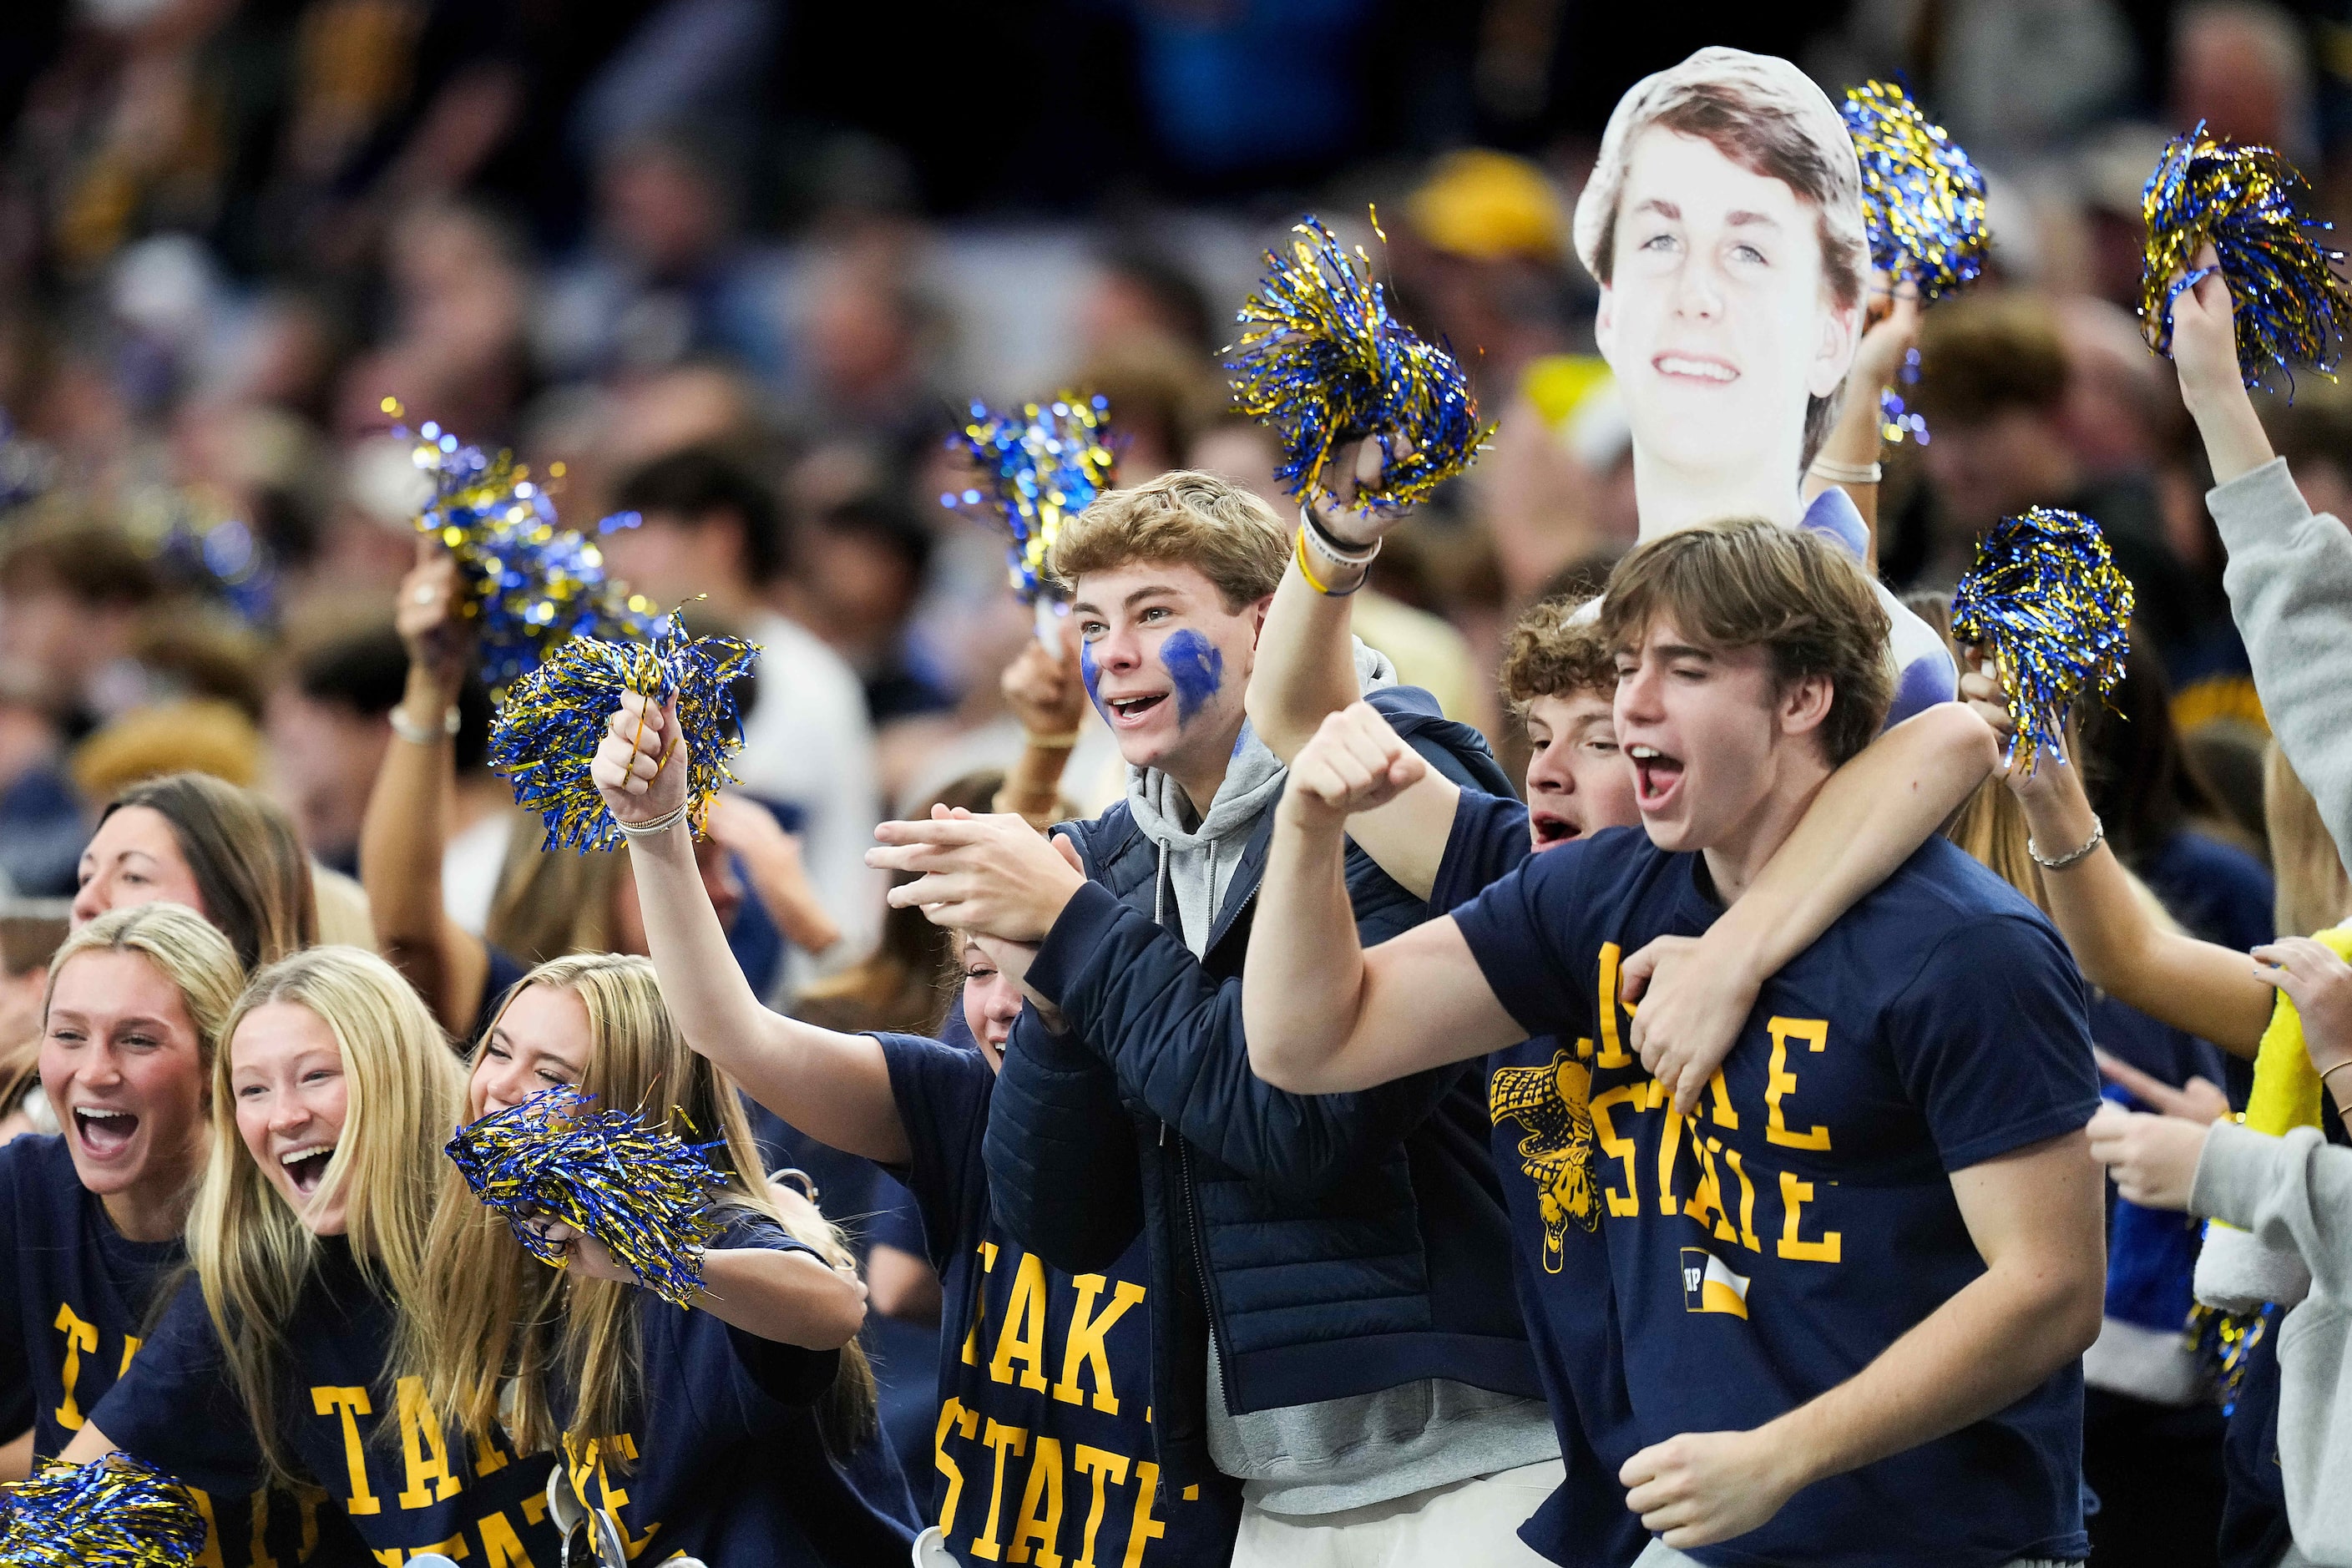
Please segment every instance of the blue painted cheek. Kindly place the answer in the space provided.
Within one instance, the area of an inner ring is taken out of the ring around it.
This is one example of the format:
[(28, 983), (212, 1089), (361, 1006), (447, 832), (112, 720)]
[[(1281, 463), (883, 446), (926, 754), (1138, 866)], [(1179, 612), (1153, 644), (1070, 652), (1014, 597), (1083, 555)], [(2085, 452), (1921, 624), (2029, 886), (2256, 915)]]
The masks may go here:
[(1105, 710), (1097, 691), (1099, 674), (1093, 652), (1093, 643), (1082, 643), (1080, 664), (1083, 683), (1095, 708), (1108, 719), (1108, 715)]
[(1202, 636), (1188, 628), (1171, 634), (1162, 644), (1159, 658), (1171, 682), (1178, 700), (1180, 725), (1186, 722), (1222, 689), (1223, 654)]

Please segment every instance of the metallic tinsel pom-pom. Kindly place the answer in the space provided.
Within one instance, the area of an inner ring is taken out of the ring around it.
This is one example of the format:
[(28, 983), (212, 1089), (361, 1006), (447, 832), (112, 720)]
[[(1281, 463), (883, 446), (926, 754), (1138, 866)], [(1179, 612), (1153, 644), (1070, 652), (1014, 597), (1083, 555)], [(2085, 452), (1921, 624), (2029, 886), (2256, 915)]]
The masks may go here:
[(2210, 242), (2232, 296), (2240, 369), (2246, 386), (2262, 386), (2274, 370), (2286, 373), (2291, 389), (2294, 366), (2334, 374), (2347, 328), (2352, 325), (2352, 289), (2338, 268), (2346, 256), (2321, 241), (2333, 226), (2300, 210), (2311, 191), (2298, 172), (2270, 147), (2225, 143), (2208, 134), (2201, 122), (2195, 132), (2173, 140), (2144, 188), (2143, 202), (2147, 231), (2140, 310), (2143, 333), (2156, 353), (2170, 355), (2174, 301), (2208, 274), (2194, 265), (2200, 250)]
[(1923, 302), (1931, 302), (1978, 279), (1990, 252), (1985, 176), (1941, 127), (1931, 122), (1898, 84), (1874, 80), (1848, 89), (1843, 111), (1862, 167), (1864, 205), (1874, 267), (1917, 285)]
[(1046, 404), (1028, 404), (1018, 411), (995, 414), (977, 401), (970, 405), (970, 419), (949, 447), (967, 453), (986, 477), (989, 488), (947, 492), (940, 500), (950, 510), (975, 512), (1005, 529), (1008, 573), (1015, 595), (1028, 605), (1051, 589), (1041, 574), (1062, 524), (1115, 482), (1108, 399), (1066, 390)]
[(650, 1290), (676, 1305), (687, 1306), (702, 1287), (702, 1247), (719, 1227), (709, 1205), (727, 1179), (705, 1156), (716, 1144), (691, 1144), (625, 1110), (594, 1109), (593, 1098), (562, 1085), (460, 1129), (446, 1148), (478, 1201), (506, 1215), (523, 1247), (545, 1263), (561, 1265), (564, 1250), (544, 1239), (540, 1226), (557, 1221), (600, 1242)]
[(1951, 620), (1955, 638), (1997, 655), (2017, 728), (2010, 751), (2012, 761), (2030, 773), (2045, 748), (2063, 764), (2061, 739), (2067, 711), (2084, 694), (2110, 692), (2124, 677), (2134, 595), (2131, 583), (2113, 563), (2107, 544), (2094, 521), (2071, 511), (2038, 507), (1997, 523), (1980, 542), (1975, 561), (1954, 592)]
[(599, 547), (575, 531), (559, 526), (552, 499), (507, 452), (489, 456), (428, 422), (414, 436), (413, 461), (431, 480), (434, 493), (415, 520), (418, 531), (437, 539), (456, 555), (464, 586), (463, 614), (476, 622), (481, 678), (496, 698), (541, 661), (555, 647), (574, 636), (635, 640), (648, 636), (655, 617), (652, 604), (607, 576)]
[(1444, 482), (1465, 469), (1492, 435), (1492, 425), (1481, 426), (1465, 374), (1446, 348), (1431, 344), (1391, 316), (1383, 287), (1372, 279), (1370, 260), (1360, 247), (1351, 255), (1320, 222), (1311, 216), (1297, 226), (1288, 258), (1268, 251), (1266, 276), (1236, 317), (1245, 329), (1229, 361), (1236, 408), (1274, 428), (1285, 456), (1276, 476), (1295, 497), (1328, 493), (1326, 470), (1337, 448), (1370, 437), (1379, 439), (1389, 460), (1381, 484), (1361, 493), (1359, 504), (1403, 505), (1423, 500)]
[(8, 1489), (4, 1528), (0, 1528), (0, 1563), (19, 1568), (185, 1568), (205, 1549), (206, 1522), (186, 1489), (159, 1470), (126, 1454), (115, 1453), (79, 1467), (45, 1459), (33, 1477)]
[(693, 829), (698, 837), (717, 791), (734, 779), (725, 764), (743, 740), (732, 683), (751, 672), (760, 649), (739, 638), (709, 637), (688, 640), (679, 613), (674, 612), (660, 624), (651, 644), (581, 637), (564, 642), (513, 685), (492, 729), (488, 766), (509, 779), (518, 804), (542, 816), (550, 849), (560, 844), (581, 849), (618, 847), (623, 837), (592, 779), (591, 763), (624, 690), (676, 700), (680, 731), (690, 752), (688, 787)]

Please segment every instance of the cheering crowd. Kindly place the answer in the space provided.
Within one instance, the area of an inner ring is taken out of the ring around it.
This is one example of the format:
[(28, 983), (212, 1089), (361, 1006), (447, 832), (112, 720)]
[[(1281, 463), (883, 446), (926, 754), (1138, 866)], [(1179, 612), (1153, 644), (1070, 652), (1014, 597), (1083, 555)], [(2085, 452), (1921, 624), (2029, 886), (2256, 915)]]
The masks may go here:
[[(2352, 762), (2335, 657), (2352, 635), (2352, 404), (2307, 377), (2294, 405), (2247, 391), (2238, 331), (2250, 299), (2208, 251), (2172, 293), (2168, 366), (2114, 306), (2002, 289), (1937, 303), (1874, 266), (1853, 139), (1822, 88), (1779, 57), (1708, 47), (1624, 93), (1570, 213), (1523, 165), (1471, 155), (1416, 188), (1408, 216), (1471, 321), (1559, 242), (1598, 289), (1590, 356), (1525, 350), (1476, 371), (1498, 426), (1473, 473), (1408, 506), (1393, 483), (1425, 431), (1359, 430), (1292, 486), (1276, 432), (1215, 410), (1201, 289), (1156, 259), (1114, 257), (1087, 304), (1118, 472), (1045, 546), (1042, 612), (1006, 595), (995, 542), (936, 503), (975, 484), (925, 410), (913, 301), (846, 265), (812, 282), (824, 392), (780, 483), (748, 376), (691, 357), (540, 417), (541, 483), (643, 602), (759, 647), (736, 740), (658, 688), (604, 697), (574, 771), (613, 842), (553, 847), (485, 759), (497, 710), (467, 559), (415, 517), (416, 471), (498, 415), (520, 273), (478, 213), (419, 208), (396, 271), (412, 310), (354, 407), (349, 482), (324, 504), (265, 472), (278, 424), (192, 403), (173, 440), (213, 488), (66, 470), (89, 414), (0, 442), (0, 1260), (10, 1546), (106, 1564), (1255, 1565), (2352, 1564)], [(2120, 683), (2036, 714), (1952, 591), (2000, 521), (2042, 504), (2092, 516), (2126, 588), (2052, 595), (2053, 622), (2132, 617)], [(689, 1145), (704, 1210), (698, 1247), (629, 1228), (668, 1167), (620, 1166), (566, 1211), (495, 1202), (483, 1152), (554, 1093)], [(42, 1531), (70, 1489), (86, 1532), (193, 1502), (167, 1546)], [(698, 177), (647, 142), (634, 194), (649, 225)]]

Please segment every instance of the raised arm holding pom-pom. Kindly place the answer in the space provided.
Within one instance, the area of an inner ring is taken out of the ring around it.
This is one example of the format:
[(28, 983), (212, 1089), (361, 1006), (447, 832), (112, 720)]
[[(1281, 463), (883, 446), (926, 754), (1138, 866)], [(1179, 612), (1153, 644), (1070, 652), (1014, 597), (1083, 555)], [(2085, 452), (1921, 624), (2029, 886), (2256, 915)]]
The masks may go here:
[[(2242, 383), (2237, 361), (2231, 293), (2218, 272), (2180, 294), (2173, 305), (2173, 352), (2185, 404), (2200, 428), (2216, 483), (2205, 499), (2228, 553), (2224, 584), (2272, 731), (2298, 776), (2310, 791), (2340, 852), (2352, 843), (2352, 719), (2339, 669), (2352, 634), (2352, 534), (2337, 518), (2313, 511), (2272, 448)], [(2200, 267), (2215, 260), (2210, 247), (2198, 258)]]
[[(2011, 769), (2006, 781), (2024, 809), (2032, 848), (2045, 862), (2088, 850), (2061, 868), (2045, 868), (2041, 879), (2052, 915), (2087, 979), (2126, 1005), (2251, 1060), (2273, 1013), (2273, 993), (2246, 954), (2189, 936), (2158, 921), (2105, 839), (2075, 767), (2046, 758), (2031, 773)], [(2014, 728), (1998, 681), (1979, 666), (1962, 678), (1962, 694), (2005, 742)]]
[[(691, 830), (679, 814), (686, 802), (688, 753), (673, 710), (632, 691), (623, 695), (590, 768), (597, 788), (626, 836), (648, 945), (668, 1007), (688, 1046), (732, 1075), (753, 1098), (820, 1142), (879, 1162), (903, 1162), (908, 1154), (906, 1133), (893, 1100), (881, 1047), (869, 1037), (843, 1035), (784, 1017), (761, 1005), (735, 963), (696, 865)], [(675, 816), (669, 826), (649, 837), (627, 831)]]
[(2216, 268), (2195, 286), (2180, 293), (2174, 300), (2172, 351), (2183, 400), (2202, 437), (2216, 486), (2221, 486), (2273, 460), (2273, 453), (2242, 380), (2237, 346), (2232, 299), (2210, 246), (2200, 252), (2197, 267)]
[[(1862, 334), (1836, 418), (1804, 479), (1801, 493), (1808, 505), (1833, 483), (1820, 470), (1832, 468), (1869, 468), (1879, 463), (1883, 444), (1882, 391), (1894, 385), (1907, 353), (1916, 346), (1923, 307), (1916, 283), (1893, 280), (1883, 271), (1874, 270), (1871, 279), (1872, 302), (1886, 301)], [(1838, 480), (1870, 529), (1864, 567), (1875, 573), (1878, 554), (1878, 483)]]
[(444, 905), (442, 877), (456, 769), (454, 742), (444, 718), (454, 710), (475, 652), (473, 634), (457, 613), (463, 586), (455, 557), (429, 538), (417, 542), (415, 564), (402, 579), (395, 605), (395, 626), (410, 660), (403, 697), (391, 716), (399, 733), (384, 751), (362, 819), (359, 867), (379, 948), (426, 1000), (444, 1027), (461, 1039), (471, 1034), (491, 967), (485, 942), (450, 919)]

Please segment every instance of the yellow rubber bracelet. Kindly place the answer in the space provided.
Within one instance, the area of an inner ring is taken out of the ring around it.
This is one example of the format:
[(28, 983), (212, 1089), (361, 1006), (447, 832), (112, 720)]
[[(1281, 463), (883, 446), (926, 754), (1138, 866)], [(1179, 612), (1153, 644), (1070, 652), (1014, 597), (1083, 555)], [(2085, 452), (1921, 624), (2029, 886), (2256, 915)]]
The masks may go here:
[(1308, 584), (1318, 595), (1330, 597), (1331, 592), (1328, 586), (1317, 579), (1307, 562), (1305, 527), (1303, 521), (1296, 533), (1294, 542), (1294, 551), (1296, 562), (1302, 575)]

